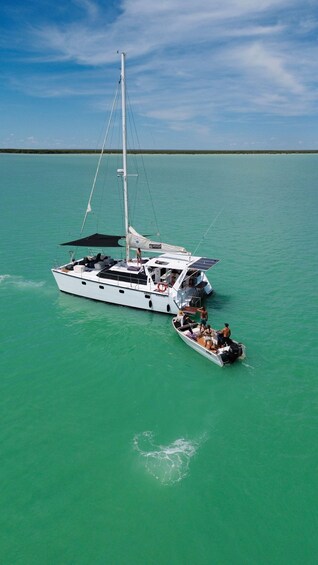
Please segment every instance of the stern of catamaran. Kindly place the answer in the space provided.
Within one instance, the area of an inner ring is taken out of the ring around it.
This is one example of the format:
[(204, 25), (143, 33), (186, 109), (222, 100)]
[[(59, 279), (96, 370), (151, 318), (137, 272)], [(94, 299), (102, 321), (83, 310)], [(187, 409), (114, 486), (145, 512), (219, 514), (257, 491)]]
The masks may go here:
[(202, 306), (204, 299), (212, 293), (213, 289), (206, 275), (206, 271), (218, 262), (218, 259), (198, 258), (193, 258), (193, 261), (190, 261), (186, 270), (185, 270), (180, 278), (180, 284), (177, 285), (175, 301), (179, 309), (190, 308), (198, 308)]
[(206, 271), (218, 262), (218, 259), (209, 259), (205, 257), (194, 257), (190, 255), (178, 253), (177, 254), (168, 253), (148, 259), (144, 265), (145, 271), (149, 281), (158, 292), (169, 293), (170, 297), (170, 307), (172, 313), (175, 309), (182, 309), (186, 307), (199, 308), (202, 304), (204, 298), (213, 292), (212, 287), (206, 275)]
[[(211, 285), (207, 282), (206, 286), (202, 287), (195, 287), (181, 288), (176, 292), (175, 301), (179, 309), (192, 308), (200, 308), (202, 305), (205, 297), (209, 295), (213, 292)], [(206, 292), (209, 287), (210, 291)]]

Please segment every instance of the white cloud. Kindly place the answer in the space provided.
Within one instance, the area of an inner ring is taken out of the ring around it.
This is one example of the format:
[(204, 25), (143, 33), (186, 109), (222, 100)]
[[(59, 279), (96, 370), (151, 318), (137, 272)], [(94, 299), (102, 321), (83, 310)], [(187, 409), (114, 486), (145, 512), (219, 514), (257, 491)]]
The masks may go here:
[[(289, 91), (295, 94), (303, 94), (304, 88), (300, 82), (300, 76), (293, 67), (293, 61), (290, 61), (288, 54), (280, 53), (278, 48), (270, 49), (260, 42), (256, 42), (247, 46), (243, 46), (233, 55), (231, 55), (232, 60), (244, 70), (251, 74), (256, 78), (256, 75), (265, 82), (270, 81), (271, 85), (276, 85)], [(287, 69), (293, 68), (292, 70)]]
[[(199, 0), (195, 2), (187, 0), (170, 0), (158, 2), (146, 0), (126, 0), (121, 3), (122, 9), (114, 21), (105, 20), (102, 8), (88, 0), (78, 0), (85, 8), (85, 17), (82, 22), (77, 21), (67, 25), (46, 25), (35, 31), (41, 46), (51, 50), (52, 57), (72, 59), (82, 64), (104, 64), (116, 60), (116, 49), (128, 51), (131, 57), (144, 56), (159, 50), (185, 47), (206, 42), (210, 43), (223, 38), (267, 35), (280, 32), (284, 27), (281, 22), (269, 23), (274, 17), (268, 10), (274, 10), (274, 14), (279, 10), (288, 5), (289, 11), (298, 0), (279, 0), (249, 1), (225, 0), (221, 2), (210, 2)], [(91, 17), (87, 19), (87, 12), (94, 15), (94, 26), (91, 25)]]
[[(29, 47), (38, 62), (66, 64), (62, 73), (46, 74), (45, 70), (37, 77), (35, 73), (13, 79), (16, 88), (37, 96), (71, 97), (80, 95), (94, 97), (96, 108), (104, 106), (108, 85), (106, 68), (115, 62), (119, 65), (117, 50), (126, 50), (128, 55), (130, 93), (141, 115), (162, 122), (175, 131), (189, 128), (206, 135), (216, 122), (234, 116), (257, 113), (287, 116), (309, 114), (316, 111), (318, 58), (317, 47), (309, 41), (308, 35), (317, 29), (317, 19), (310, 0), (203, 0), (124, 0), (118, 5), (120, 9), (110, 17), (108, 10), (93, 0), (74, 0), (81, 11), (82, 17), (67, 23), (31, 26)], [(108, 76), (115, 77), (113, 68)]]
[(89, 0), (74, 0), (74, 3), (80, 6), (84, 10), (86, 14), (90, 19), (95, 21), (99, 14), (99, 11), (98, 6), (95, 1)]

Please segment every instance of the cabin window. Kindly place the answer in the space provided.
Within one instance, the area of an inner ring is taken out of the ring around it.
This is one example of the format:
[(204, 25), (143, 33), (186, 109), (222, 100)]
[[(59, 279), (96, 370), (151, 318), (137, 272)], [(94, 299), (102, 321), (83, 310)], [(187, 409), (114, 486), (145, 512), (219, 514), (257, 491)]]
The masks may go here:
[(135, 284), (143, 285), (147, 285), (147, 276), (144, 272), (137, 273), (129, 272), (111, 271), (106, 269), (97, 274), (101, 278), (119, 281), (120, 282), (125, 282)]

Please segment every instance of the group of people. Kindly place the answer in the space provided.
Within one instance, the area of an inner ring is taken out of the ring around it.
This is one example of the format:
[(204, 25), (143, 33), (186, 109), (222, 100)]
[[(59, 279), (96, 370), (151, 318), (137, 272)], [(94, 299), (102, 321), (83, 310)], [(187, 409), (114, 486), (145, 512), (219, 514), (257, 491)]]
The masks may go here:
[[(208, 323), (208, 312), (204, 306), (196, 310), (200, 315), (200, 337), (203, 337), (205, 342), (205, 347), (210, 350), (215, 350), (219, 347), (230, 344), (231, 331), (228, 323), (225, 323), (223, 328), (215, 332)], [(182, 325), (189, 324), (194, 321), (187, 315), (180, 311), (179, 313), (179, 317), (182, 316)], [(214, 347), (213, 337), (215, 337), (217, 341), (217, 345)], [(191, 332), (191, 325), (190, 330)]]
[[(212, 338), (213, 332), (210, 325), (207, 324), (208, 318), (208, 312), (204, 306), (196, 310), (200, 313), (200, 329), (205, 339), (206, 343), (213, 343)], [(231, 331), (228, 323), (225, 323), (223, 328), (216, 331), (217, 345), (219, 346), (226, 345), (230, 342)]]

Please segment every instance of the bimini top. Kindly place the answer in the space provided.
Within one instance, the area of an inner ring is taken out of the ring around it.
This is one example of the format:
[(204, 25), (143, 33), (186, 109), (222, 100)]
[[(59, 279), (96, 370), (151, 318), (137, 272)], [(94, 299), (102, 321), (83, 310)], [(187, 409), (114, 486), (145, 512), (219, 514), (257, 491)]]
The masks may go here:
[(91, 247), (99, 247), (101, 248), (106, 247), (121, 247), (119, 240), (125, 236), (108, 235), (96, 233), (95, 234), (76, 240), (64, 243), (60, 245)]

